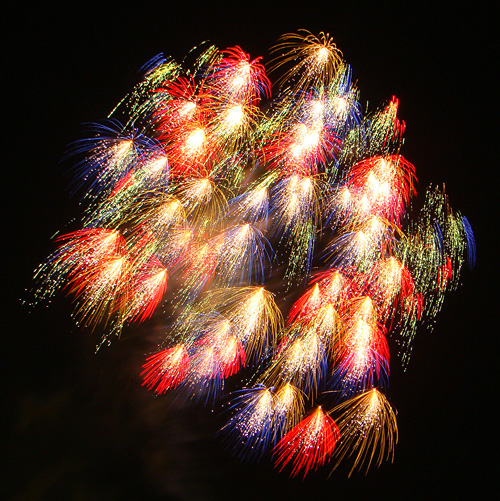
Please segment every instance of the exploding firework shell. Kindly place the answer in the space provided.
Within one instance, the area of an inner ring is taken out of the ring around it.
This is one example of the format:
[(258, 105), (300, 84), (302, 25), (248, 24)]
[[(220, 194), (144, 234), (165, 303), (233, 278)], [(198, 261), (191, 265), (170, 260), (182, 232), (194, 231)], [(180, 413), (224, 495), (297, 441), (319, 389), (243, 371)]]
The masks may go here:
[[(333, 459), (334, 466), (351, 461), (350, 474), (392, 458), (397, 437), (395, 414), (383, 393), (388, 386), (390, 356), (386, 335), (396, 335), (406, 364), (418, 323), (430, 323), (442, 306), (446, 292), (457, 287), (463, 262), (474, 265), (475, 240), (468, 219), (451, 209), (443, 189), (428, 189), (419, 217), (411, 219), (410, 203), (415, 195), (415, 167), (401, 155), (405, 125), (398, 117), (397, 98), (364, 117), (357, 88), (352, 84), (352, 71), (328, 34), (304, 31), (283, 35), (272, 51), (271, 71), (281, 71), (273, 101), (261, 107), (261, 100), (271, 98), (271, 85), (260, 57), (253, 59), (238, 46), (223, 50), (205, 45), (191, 53), (196, 59), (189, 69), (159, 54), (143, 67), (143, 78), (112, 112), (105, 123), (93, 127), (91, 137), (72, 143), (66, 155), (75, 159), (73, 191), (84, 191), (83, 228), (57, 238), (58, 248), (38, 269), (35, 277), (43, 283), (35, 298), (48, 300), (62, 287), (74, 298), (77, 321), (94, 329), (100, 324), (105, 331), (103, 339), (120, 332), (124, 324), (147, 321), (168, 296), (171, 321), (158, 351), (146, 358), (141, 375), (146, 387), (159, 394), (179, 389), (192, 401), (213, 406), (221, 395), (226, 380), (245, 370), (247, 387), (230, 395), (230, 419), (221, 431), (230, 447), (244, 458), (256, 459), (271, 450), (280, 469), (291, 467), (291, 475), (304, 475)], [(286, 287), (309, 283), (307, 291), (289, 307), (286, 324), (272, 292), (282, 279), (269, 282), (273, 289), (263, 288), (269, 277), (282, 277)], [(315, 405), (321, 399), (335, 407), (329, 411)], [(321, 270), (309, 280), (314, 265)]]

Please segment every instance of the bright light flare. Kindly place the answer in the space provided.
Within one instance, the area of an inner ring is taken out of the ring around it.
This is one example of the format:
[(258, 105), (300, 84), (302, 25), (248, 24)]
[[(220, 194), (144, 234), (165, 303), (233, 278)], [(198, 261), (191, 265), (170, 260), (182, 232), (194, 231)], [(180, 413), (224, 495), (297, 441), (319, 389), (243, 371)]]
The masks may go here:
[(224, 122), (230, 127), (234, 128), (240, 126), (244, 122), (245, 116), (244, 111), (241, 105), (235, 105), (227, 110), (224, 118)]
[(188, 153), (195, 153), (201, 150), (202, 146), (205, 141), (205, 129), (199, 128), (192, 131), (187, 137), (186, 142), (186, 146)]

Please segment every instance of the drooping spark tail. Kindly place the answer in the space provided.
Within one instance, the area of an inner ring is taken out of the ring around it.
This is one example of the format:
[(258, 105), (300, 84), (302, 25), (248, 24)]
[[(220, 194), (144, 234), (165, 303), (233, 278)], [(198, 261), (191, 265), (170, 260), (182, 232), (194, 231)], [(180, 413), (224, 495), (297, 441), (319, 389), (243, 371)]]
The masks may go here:
[(320, 406), (312, 414), (303, 420), (286, 434), (282, 438), (275, 448), (276, 460), (277, 465), (283, 469), (287, 464), (291, 462), (293, 466), (291, 473), (294, 476), (300, 473), (305, 477), (308, 471), (312, 469), (316, 469), (328, 461), (333, 453), (340, 436), (339, 431), (337, 426), (331, 417), (324, 413)]

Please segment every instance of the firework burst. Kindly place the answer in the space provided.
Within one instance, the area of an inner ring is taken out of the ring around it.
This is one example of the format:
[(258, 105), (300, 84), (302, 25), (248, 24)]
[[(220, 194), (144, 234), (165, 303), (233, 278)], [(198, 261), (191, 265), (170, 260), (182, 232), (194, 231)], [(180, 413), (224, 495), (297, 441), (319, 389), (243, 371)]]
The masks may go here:
[[(71, 144), (66, 155), (74, 161), (73, 193), (83, 193), (82, 228), (57, 237), (57, 249), (36, 269), (36, 300), (50, 299), (62, 288), (74, 299), (77, 322), (110, 338), (129, 324), (158, 320), (167, 315), (164, 340), (146, 357), (141, 374), (144, 386), (157, 394), (178, 391), (189, 401), (213, 407), (225, 401), (230, 415), (220, 435), (241, 458), (253, 460), (270, 453), (279, 469), (303, 476), (329, 462), (350, 464), (350, 474), (392, 460), (398, 436), (395, 414), (385, 395), (389, 388), (391, 335), (400, 346), (402, 363), (407, 364), (418, 325), (432, 324), (447, 292), (458, 287), (462, 265), (475, 263), (474, 237), (468, 219), (452, 210), (443, 188), (428, 188), (420, 213), (414, 215), (417, 179), (415, 166), (401, 154), (405, 124), (399, 119), (397, 98), (364, 116), (351, 69), (329, 34), (304, 31), (282, 36), (271, 52), (275, 56), (268, 67), (278, 77), (272, 86), (261, 57), (253, 58), (237, 45), (223, 50), (205, 44), (189, 68), (159, 54), (144, 66), (141, 81), (86, 138)], [(227, 395), (223, 393), (239, 381), (243, 387)]]

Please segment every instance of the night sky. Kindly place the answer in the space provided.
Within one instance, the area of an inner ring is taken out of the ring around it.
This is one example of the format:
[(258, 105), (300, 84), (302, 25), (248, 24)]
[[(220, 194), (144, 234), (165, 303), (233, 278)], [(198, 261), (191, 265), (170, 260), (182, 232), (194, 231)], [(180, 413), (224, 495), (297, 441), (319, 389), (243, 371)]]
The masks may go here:
[[(498, 381), (497, 262), (493, 244), (498, 232), (498, 159), (492, 153), (498, 142), (498, 80), (494, 77), (498, 43), (492, 13), (476, 4), (474, 9), (403, 7), (371, 2), (369, 9), (351, 6), (360, 2), (303, 2), (298, 8), (287, 2), (228, 4), (147, 1), (134, 4), (99, 2), (61, 8), (23, 4), (3, 14), (3, 81), (9, 89), (2, 94), (3, 142), (1, 162), (4, 242), (2, 363), (5, 441), (2, 489), (10, 500), (74, 500), (162, 499), (171, 500), (256, 499), (418, 499), (485, 498), (498, 466), (498, 419), (495, 406)], [(406, 373), (394, 354), (388, 398), (397, 410), (400, 438), (393, 461), (365, 475), (338, 470), (329, 479), (327, 467), (301, 481), (276, 472), (267, 459), (258, 464), (240, 463), (215, 436), (225, 419), (218, 409), (186, 408), (168, 397), (156, 398), (142, 387), (139, 374), (144, 355), (153, 351), (161, 336), (161, 319), (156, 318), (139, 328), (126, 330), (122, 338), (94, 355), (97, 336), (78, 330), (70, 316), (71, 303), (61, 295), (50, 307), (28, 308), (22, 304), (32, 286), (32, 270), (53, 250), (52, 235), (82, 213), (77, 200), (69, 195), (70, 163), (60, 161), (67, 144), (83, 136), (83, 124), (102, 120), (137, 80), (139, 67), (161, 51), (180, 61), (192, 47), (208, 39), (221, 48), (238, 44), (249, 54), (269, 60), (268, 50), (281, 34), (302, 28), (330, 33), (352, 67), (365, 106), (372, 110), (395, 95), (400, 101), (399, 116), (408, 124), (402, 154), (416, 166), (420, 197), (428, 184), (445, 184), (452, 207), (465, 214), (475, 230), (479, 260), (473, 272), (463, 268), (461, 288), (448, 296), (433, 332), (420, 329)]]

